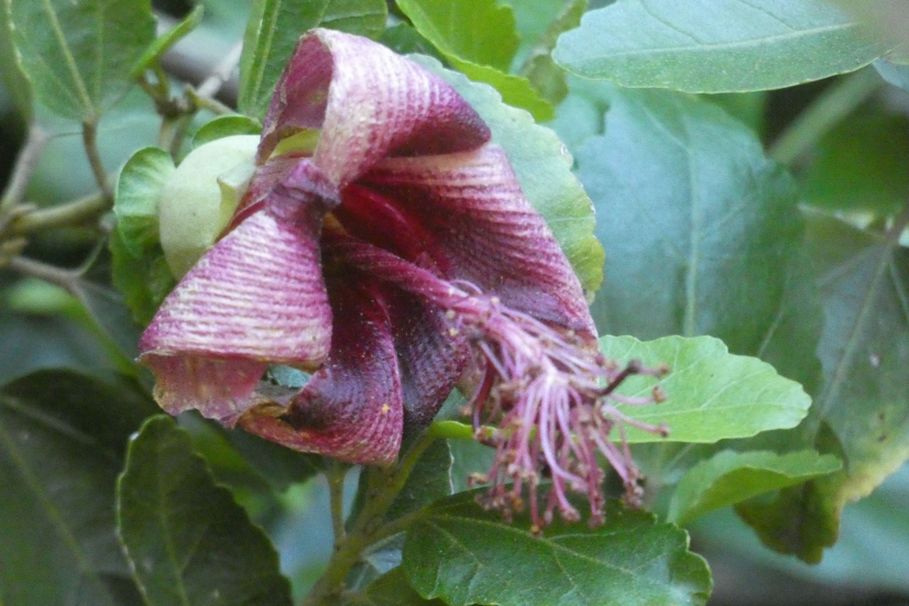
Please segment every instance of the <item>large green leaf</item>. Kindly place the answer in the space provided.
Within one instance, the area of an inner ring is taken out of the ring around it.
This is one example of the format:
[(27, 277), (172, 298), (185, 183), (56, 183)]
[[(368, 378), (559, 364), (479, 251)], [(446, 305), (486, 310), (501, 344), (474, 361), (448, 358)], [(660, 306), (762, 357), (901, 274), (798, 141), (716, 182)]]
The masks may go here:
[(497, 513), (483, 510), (475, 501), (475, 493), (463, 493), (435, 505), (408, 531), (403, 554), (403, 566), (409, 582), (424, 598), (439, 598), (454, 606), (479, 603), (506, 606), (575, 606), (628, 606), (662, 604), (684, 605), (705, 604), (711, 589), (710, 575), (704, 560), (689, 551), (687, 535), (675, 526), (657, 523), (650, 514), (610, 507), (604, 526), (592, 530), (580, 525), (565, 525), (557, 521), (540, 537), (532, 535), (526, 518), (505, 524)]
[(499, 91), (505, 102), (529, 110), (539, 121), (552, 118), (552, 106), (542, 98), (525, 77), (508, 74), (507, 69), (518, 45), (514, 16), (510, 7), (497, 4), (494, 0), (450, 0), (444, 3), (433, 0), (398, 0), (397, 5), (409, 18), (417, 30), (441, 52), (451, 65), (472, 79), (492, 85)]
[(845, 459), (844, 471), (797, 488), (784, 490), (774, 498), (741, 505), (738, 511), (758, 530), (762, 540), (773, 547), (814, 563), (820, 559), (823, 548), (835, 543), (840, 515), (845, 504), (867, 495), (909, 457), (909, 383), (905, 380), (909, 357), (909, 252), (898, 245), (898, 235), (907, 220), (906, 211), (886, 236), (857, 229), (833, 218), (811, 215), (808, 242), (818, 273), (818, 284), (824, 307), (825, 327), (817, 350), (823, 366), (823, 381), (818, 389), (810, 425), (795, 436), (780, 436), (790, 442), (797, 439), (822, 451), (839, 451)]
[(261, 118), (265, 113), (275, 85), (293, 51), (300, 36), (309, 29), (320, 26), (377, 38), (384, 29), (387, 16), (387, 7), (384, 0), (255, 0), (246, 31), (240, 65), (240, 82), (238, 106), (242, 112)]
[[(795, 427), (807, 414), (811, 400), (798, 383), (780, 376), (771, 365), (756, 358), (730, 354), (722, 341), (711, 337), (688, 338), (672, 336), (644, 342), (629, 336), (618, 337), (606, 336), (600, 339), (600, 349), (607, 358), (615, 360), (636, 359), (651, 367), (664, 363), (669, 365), (671, 372), (661, 383), (668, 397), (665, 403), (643, 407), (625, 408), (625, 413), (645, 423), (666, 425), (670, 432), (667, 440), (677, 442), (712, 443), (722, 439), (749, 437), (766, 430)], [(647, 395), (653, 387), (653, 378), (629, 377), (617, 390), (624, 395)], [(664, 441), (658, 435), (628, 427), (628, 442), (647, 442)]]
[[(580, 178), (596, 204), (598, 216), (597, 233), (606, 250), (606, 280), (592, 309), (600, 332), (650, 338), (671, 334), (720, 336), (736, 353), (757, 354), (778, 314), (801, 242), (802, 220), (796, 208), (797, 192), (789, 175), (765, 157), (760, 143), (752, 132), (711, 103), (690, 96), (662, 91), (624, 91), (606, 87), (603, 95), (609, 102), (604, 134), (588, 138), (577, 152)], [(802, 343), (806, 359), (813, 354), (813, 342)]]
[(788, 453), (783, 455), (768, 451), (754, 451), (738, 452), (725, 450), (695, 466), (686, 473), (679, 482), (671, 499), (667, 519), (678, 524), (685, 524), (708, 511), (739, 502), (757, 495), (801, 483), (818, 476), (829, 474), (842, 468), (841, 462), (834, 456), (822, 455), (810, 450)]
[(128, 436), (156, 406), (130, 382), (120, 379), (103, 381), (67, 371), (40, 371), (12, 382), (0, 390), (0, 522), (0, 598), (4, 606), (60, 606), (72, 604), (107, 606), (138, 604), (140, 599), (116, 540), (114, 505), (115, 481), (122, 464)]
[(122, 96), (131, 84), (130, 72), (146, 48), (154, 40), (155, 24), (149, 0), (4, 0), (10, 10), (13, 38), (23, 70), (32, 83), (37, 98), (50, 109), (65, 117), (95, 123), (103, 111)]
[(527, 198), (547, 221), (587, 291), (595, 291), (602, 281), (603, 250), (593, 233), (595, 220), (590, 199), (577, 179), (571, 172), (572, 159), (552, 130), (534, 124), (530, 116), (503, 103), (499, 95), (489, 86), (471, 82), (461, 75), (441, 67), (437, 60), (413, 54), (412, 59), (444, 78), (472, 105), (491, 128), (494, 141), (505, 149)]
[(615, 4), (587, 13), (579, 28), (563, 35), (554, 53), (555, 62), (584, 77), (609, 79), (624, 86), (666, 88), (690, 92), (739, 92), (780, 88), (855, 70), (870, 63), (888, 50), (889, 45), (878, 41), (874, 33), (859, 19), (822, 0), (767, 0), (757, 3), (746, 0), (719, 0), (691, 2), (654, 2), (646, 0), (618, 0)]
[(215, 604), (253, 606), (291, 605), (289, 583), (279, 572), (277, 555), (263, 531), (254, 525), (226, 488), (216, 485), (205, 461), (193, 451), (190, 437), (168, 417), (160, 416), (148, 420), (130, 445), (125, 471), (119, 480), (117, 506), (120, 537), (148, 606), (189, 606)]

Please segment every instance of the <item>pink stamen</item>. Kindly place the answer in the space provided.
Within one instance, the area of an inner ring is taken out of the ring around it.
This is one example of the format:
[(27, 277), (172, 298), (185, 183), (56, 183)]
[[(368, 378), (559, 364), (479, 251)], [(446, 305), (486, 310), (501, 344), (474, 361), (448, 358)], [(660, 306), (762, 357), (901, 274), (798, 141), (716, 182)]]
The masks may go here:
[[(664, 436), (667, 429), (628, 418), (614, 404), (644, 405), (662, 402), (662, 392), (655, 390), (651, 397), (631, 397), (615, 393), (624, 380), (633, 375), (664, 376), (667, 368), (645, 368), (635, 360), (622, 367), (606, 359), (589, 343), (572, 331), (552, 327), (531, 316), (503, 305), (497, 298), (464, 281), (447, 282), (429, 271), (383, 250), (349, 237), (331, 234), (329, 248), (345, 260), (446, 310), (453, 329), (466, 335), (475, 349), (478, 366), (486, 371), (472, 401), (475, 432), (480, 435), (480, 418), (500, 428), (487, 440), (496, 450), (495, 460), (485, 478), (492, 486), (479, 500), (484, 507), (500, 510), (507, 520), (524, 509), (523, 491), (526, 484), (533, 530), (537, 533), (552, 520), (556, 509), (565, 521), (577, 521), (580, 515), (568, 498), (569, 491), (586, 495), (590, 505), (590, 525), (603, 523), (605, 497), (603, 487), (604, 474), (598, 464), (596, 455), (599, 451), (623, 481), (626, 502), (637, 506), (641, 500), (640, 474), (632, 459), (623, 428), (627, 425)], [(538, 484), (545, 477), (552, 479), (544, 511), (540, 511)], [(620, 446), (609, 438), (617, 427)]]

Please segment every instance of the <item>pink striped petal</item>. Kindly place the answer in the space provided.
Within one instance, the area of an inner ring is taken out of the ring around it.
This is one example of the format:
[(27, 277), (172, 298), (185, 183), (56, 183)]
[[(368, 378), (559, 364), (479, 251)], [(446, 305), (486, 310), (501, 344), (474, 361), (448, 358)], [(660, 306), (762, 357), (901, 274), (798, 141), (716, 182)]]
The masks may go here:
[(393, 201), (407, 214), (418, 219), (425, 231), (432, 234), (443, 258), (437, 261), (444, 278), (469, 280), (483, 291), (498, 295), (505, 305), (544, 320), (594, 335), (595, 331), (580, 284), (565, 256), (545, 222), (523, 195), (505, 154), (498, 146), (488, 144), (474, 151), (443, 155), (384, 159), (358, 182)]
[(388, 313), (379, 289), (369, 284), (364, 276), (348, 281), (344, 275), (345, 283), (332, 284), (332, 303), (335, 311), (331, 353), (327, 365), (316, 373), (287, 408), (269, 405), (253, 409), (239, 421), (245, 430), (297, 450), (323, 454), (352, 463), (371, 464), (388, 464), (395, 460), (401, 443), (404, 418), (401, 383)]
[(489, 140), (489, 130), (472, 108), (451, 86), (414, 63), (367, 39), (331, 30), (315, 29), (302, 38), (277, 86), (264, 122), (263, 136), (259, 151), (259, 161), (264, 163), (280, 139), (302, 128), (321, 128), (322, 132), (314, 156), (316, 163), (340, 190), (385, 156), (435, 154), (474, 149)]

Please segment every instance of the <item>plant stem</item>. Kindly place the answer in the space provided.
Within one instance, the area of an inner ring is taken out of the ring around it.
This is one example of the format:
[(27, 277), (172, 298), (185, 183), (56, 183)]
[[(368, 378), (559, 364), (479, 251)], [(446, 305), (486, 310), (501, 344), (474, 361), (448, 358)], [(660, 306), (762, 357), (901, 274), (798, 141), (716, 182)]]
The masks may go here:
[(359, 560), (365, 548), (379, 540), (406, 529), (419, 516), (411, 514), (400, 519), (383, 525), (383, 518), (404, 486), (418, 460), (436, 438), (434, 432), (426, 430), (413, 444), (396, 465), (390, 468), (371, 467), (364, 470), (367, 474), (366, 499), (363, 507), (350, 527), (349, 531), (343, 539), (335, 544), (335, 550), (322, 577), (318, 581), (304, 601), (302, 606), (333, 606), (337, 604), (344, 589), (344, 583), (350, 571)]
[(101, 159), (97, 144), (97, 123), (93, 121), (87, 121), (83, 123), (82, 135), (83, 133), (83, 143), (91, 169), (98, 186), (105, 197), (109, 200), (113, 201), (113, 194), (108, 180), (108, 176)]
[(347, 466), (339, 462), (334, 461), (330, 463), (325, 475), (328, 482), (330, 498), (330, 505), (332, 525), (335, 545), (345, 540), (345, 532), (343, 508), (344, 482), (347, 471)]
[(874, 69), (867, 68), (844, 77), (833, 84), (816, 98), (783, 132), (770, 147), (768, 151), (769, 155), (782, 164), (790, 165), (816, 144), (820, 139), (843, 119), (874, 94), (882, 86), (883, 81)]
[(0, 201), (0, 216), (4, 215), (9, 212), (23, 200), (28, 183), (40, 159), (41, 153), (49, 138), (46, 132), (39, 127), (32, 125), (29, 129), (26, 141), (19, 153), (16, 160), (11, 177)]
[(9, 269), (25, 275), (41, 279), (65, 289), (70, 292), (74, 292), (76, 282), (78, 279), (78, 273), (51, 265), (25, 257), (19, 256), (10, 260), (8, 264)]
[(45, 209), (37, 210), (24, 214), (13, 221), (10, 227), (10, 232), (17, 235), (27, 234), (46, 229), (80, 224), (99, 215), (110, 207), (110, 199), (98, 192), (69, 202)]

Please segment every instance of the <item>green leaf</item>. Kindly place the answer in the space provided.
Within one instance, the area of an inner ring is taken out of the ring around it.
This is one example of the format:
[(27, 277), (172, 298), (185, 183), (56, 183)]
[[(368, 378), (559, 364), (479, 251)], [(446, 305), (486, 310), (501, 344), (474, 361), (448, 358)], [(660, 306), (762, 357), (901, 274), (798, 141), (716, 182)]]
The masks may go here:
[(104, 381), (68, 371), (40, 371), (14, 381), (0, 390), (0, 534), (0, 595), (5, 606), (88, 604), (100, 606), (127, 606), (141, 602), (131, 578), (130, 571), (118, 547), (115, 532), (114, 495), (116, 477), (122, 465), (127, 439), (146, 415), (153, 413), (157, 407), (131, 382), (118, 378)]
[(175, 170), (173, 159), (165, 150), (155, 147), (145, 147), (134, 153), (127, 161), (120, 173), (116, 189), (114, 212), (117, 219), (117, 229), (124, 245), (131, 255), (140, 256), (159, 241), (158, 230), (158, 200), (164, 185)]
[(511, 8), (491, 0), (451, 0), (444, 2), (429, 0), (398, 0), (397, 5), (405, 13), (419, 33), (428, 39), (446, 56), (452, 56), (467, 62), (492, 67), (502, 72), (507, 71), (518, 46), (519, 42), (515, 27), (515, 18)]
[(168, 417), (160, 416), (148, 420), (130, 445), (125, 470), (118, 483), (118, 526), (121, 539), (147, 603), (152, 606), (219, 604), (272, 606), (291, 603), (289, 582), (279, 573), (277, 554), (263, 531), (254, 525), (226, 488), (216, 485), (204, 460), (193, 451), (189, 436)]
[(351, 602), (351, 606), (355, 604), (365, 604), (369, 606), (444, 606), (445, 602), (438, 600), (424, 600), (409, 584), (401, 567), (397, 567), (373, 581), (360, 595), (361, 601)]
[(552, 61), (551, 54), (560, 34), (578, 26), (581, 18), (587, 8), (587, 0), (576, 0), (548, 2), (541, 9), (539, 0), (510, 0), (509, 4), (514, 8), (522, 39), (519, 68), (519, 72), (528, 79), (547, 101), (557, 104), (563, 100), (568, 92), (564, 71)]
[(453, 460), (451, 451), (448, 444), (445, 440), (436, 440), (426, 451), (416, 463), (405, 485), (388, 511), (387, 518), (394, 519), (418, 510), (432, 502), (448, 496), (453, 493), (452, 479), (451, 475)]
[(813, 159), (803, 176), (805, 197), (808, 204), (831, 210), (866, 211), (875, 217), (893, 216), (904, 206), (909, 188), (909, 167), (901, 159), (902, 151), (909, 147), (909, 119), (902, 115), (877, 113), (854, 116), (844, 121), (822, 139), (812, 153)]
[(176, 283), (159, 244), (144, 251), (140, 256), (135, 256), (127, 249), (120, 232), (116, 231), (111, 234), (109, 244), (112, 260), (112, 279), (115, 286), (122, 294), (126, 305), (137, 323), (144, 326), (150, 322), (160, 304)]
[(646, 0), (619, 0), (609, 6), (587, 13), (578, 28), (562, 36), (554, 53), (555, 62), (583, 77), (608, 79), (627, 87), (667, 88), (689, 92), (739, 92), (782, 88), (855, 70), (870, 63), (889, 49), (861, 20), (822, 0), (769, 0), (759, 3), (742, 0), (714, 0), (707, 5), (684, 2), (653, 3)]
[(198, 129), (193, 137), (192, 144), (194, 148), (217, 139), (235, 135), (255, 135), (261, 132), (261, 123), (253, 118), (237, 114), (238, 115), (222, 115), (206, 123)]
[(471, 82), (461, 75), (443, 68), (435, 59), (414, 55), (412, 59), (449, 82), (476, 110), (491, 128), (494, 141), (505, 149), (526, 196), (540, 214), (546, 219), (586, 290), (595, 292), (602, 280), (603, 250), (593, 233), (595, 221), (590, 200), (580, 183), (571, 171), (572, 159), (552, 130), (534, 124), (527, 114), (504, 104), (498, 94), (488, 86)]
[(204, 8), (203, 4), (198, 4), (179, 22), (165, 33), (157, 37), (152, 44), (147, 47), (130, 74), (133, 78), (140, 76), (145, 70), (151, 67), (160, 60), (163, 55), (174, 45), (201, 24), (204, 14)]
[(809, 562), (819, 562), (823, 549), (836, 541), (840, 514), (845, 504), (866, 496), (909, 458), (909, 383), (904, 379), (909, 360), (909, 251), (898, 245), (898, 237), (909, 218), (905, 209), (887, 235), (860, 230), (836, 219), (816, 214), (809, 215), (808, 247), (816, 267), (825, 323), (818, 349), (823, 368), (823, 380), (817, 392), (811, 423), (798, 438), (820, 451), (840, 451), (845, 461), (844, 472), (818, 479), (796, 489), (783, 490), (775, 498), (741, 505), (739, 511), (758, 531), (763, 541), (777, 550), (792, 553)]
[(421, 35), (410, 25), (406, 23), (399, 23), (386, 29), (383, 33), (380, 42), (391, 49), (400, 54), (418, 53), (432, 56), (441, 61), (445, 59), (426, 38)]
[(31, 118), (33, 110), (32, 90), (28, 80), (22, 71), (17, 61), (15, 47), (12, 41), (11, 23), (8, 8), (4, 1), (0, 6), (0, 84), (12, 98), (18, 112), (27, 120)]
[[(811, 400), (798, 383), (780, 376), (770, 365), (756, 358), (730, 354), (722, 341), (711, 337), (688, 338), (672, 336), (644, 342), (629, 336), (618, 337), (607, 336), (600, 338), (600, 349), (607, 358), (615, 360), (639, 359), (645, 366), (654, 367), (662, 363), (668, 364), (672, 372), (660, 382), (668, 397), (667, 401), (658, 405), (639, 407), (624, 407), (623, 412), (642, 422), (653, 424), (665, 424), (671, 431), (667, 441), (680, 442), (711, 443), (723, 439), (749, 437), (766, 430), (795, 427), (807, 414)], [(616, 392), (629, 396), (647, 395), (653, 387), (654, 379), (636, 376), (627, 379)], [(628, 428), (627, 440), (633, 443), (665, 441), (657, 435), (634, 428)]]
[(31, 81), (37, 98), (50, 109), (65, 117), (88, 122), (97, 122), (100, 114), (123, 95), (132, 83), (130, 72), (146, 48), (154, 40), (155, 24), (149, 0), (18, 0), (5, 0), (10, 11), (14, 42), (23, 71)]
[(452, 605), (496, 603), (501, 606), (645, 605), (656, 604), (690, 605), (705, 604), (711, 589), (710, 575), (704, 560), (688, 550), (688, 538), (685, 532), (670, 524), (658, 524), (650, 514), (610, 507), (604, 525), (596, 529), (556, 522), (539, 537), (529, 532), (529, 521), (521, 518), (510, 524), (503, 522), (497, 513), (483, 510), (474, 500), (475, 493), (463, 493), (435, 505), (408, 530), (403, 553), (403, 566), (409, 582), (424, 598), (439, 598)]
[(246, 31), (240, 65), (240, 80), (238, 107), (243, 113), (260, 118), (265, 114), (275, 85), (292, 53), (301, 34), (312, 28), (320, 26), (375, 38), (383, 32), (387, 16), (387, 7), (384, 0), (317, 0), (304, 2), (297, 0), (255, 0)]
[(537, 120), (549, 120), (553, 114), (552, 106), (541, 97), (526, 78), (506, 73), (510, 62), (518, 46), (514, 16), (509, 6), (498, 5), (494, 0), (452, 0), (444, 3), (426, 0), (398, 0), (397, 5), (405, 13), (419, 33), (432, 43), (454, 67), (472, 79), (492, 85), (499, 91), (506, 103), (529, 110)]
[(738, 452), (726, 450), (720, 452), (689, 470), (680, 481), (674, 491), (667, 516), (667, 520), (681, 525), (709, 511), (745, 500), (757, 495), (801, 483), (812, 478), (838, 471), (842, 466), (841, 462), (833, 455), (821, 455), (814, 451), (807, 450), (783, 454), (767, 451)]
[[(603, 135), (588, 138), (577, 152), (579, 176), (596, 204), (598, 216), (597, 235), (606, 248), (606, 283), (591, 308), (601, 333), (633, 335), (643, 339), (673, 334), (692, 336), (707, 333), (721, 338), (737, 353), (757, 354), (775, 322), (801, 245), (803, 226), (797, 209), (798, 193), (791, 178), (776, 164), (767, 159), (755, 134), (708, 101), (665, 91), (630, 91), (604, 86), (602, 95), (610, 102)], [(813, 356), (813, 342), (802, 343), (806, 360)]]

